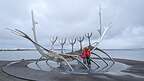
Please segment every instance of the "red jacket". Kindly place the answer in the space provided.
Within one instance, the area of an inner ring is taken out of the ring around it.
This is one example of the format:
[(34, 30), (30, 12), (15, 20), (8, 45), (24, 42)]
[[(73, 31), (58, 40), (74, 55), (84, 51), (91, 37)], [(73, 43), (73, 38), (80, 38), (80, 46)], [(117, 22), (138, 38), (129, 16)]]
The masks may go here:
[(81, 53), (81, 58), (83, 58), (90, 57), (91, 53), (91, 51), (89, 50), (83, 50), (82, 55)]

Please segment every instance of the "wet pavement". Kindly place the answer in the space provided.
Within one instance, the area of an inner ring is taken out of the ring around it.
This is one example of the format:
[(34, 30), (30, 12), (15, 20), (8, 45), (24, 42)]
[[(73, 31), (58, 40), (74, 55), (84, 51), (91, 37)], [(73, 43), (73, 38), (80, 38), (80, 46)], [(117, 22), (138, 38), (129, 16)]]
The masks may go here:
[[(118, 59), (114, 59), (118, 62), (119, 62), (129, 65), (130, 67), (124, 69), (120, 72), (125, 73), (119, 75), (119, 73), (109, 72), (102, 73), (88, 74), (82, 75), (84, 74), (66, 74), (59, 72), (55, 72), (39, 70), (32, 69), (27, 66), (29, 64), (34, 62), (32, 61), (23, 61), (11, 64), (9, 64), (9, 65), (2, 68), (3, 70), (4, 71), (9, 74), (18, 78), (30, 80), (39, 81), (144, 81), (144, 76), (142, 75), (144, 70), (141, 68), (144, 68), (144, 62), (134, 61), (130, 60)], [(119, 69), (117, 66), (116, 69)], [(134, 68), (135, 66), (135, 70), (133, 70)], [(139, 71), (140, 69), (141, 71), (141, 72)], [(137, 70), (137, 74), (136, 72)], [(11, 81), (13, 81), (12, 79)], [(130, 72), (127, 72), (128, 71)], [(141, 74), (138, 74), (139, 73)]]
[(11, 62), (9, 61), (0, 61), (0, 81), (28, 81), (26, 80), (20, 79), (13, 76), (11, 76), (8, 74), (4, 72), (3, 73), (2, 67)]

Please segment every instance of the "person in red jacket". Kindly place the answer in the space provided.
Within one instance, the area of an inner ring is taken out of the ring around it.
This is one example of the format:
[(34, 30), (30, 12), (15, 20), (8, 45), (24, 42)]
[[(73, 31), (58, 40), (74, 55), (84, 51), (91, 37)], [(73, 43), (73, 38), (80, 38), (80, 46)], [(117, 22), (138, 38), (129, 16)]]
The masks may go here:
[(82, 59), (83, 57), (83, 61), (86, 65), (90, 66), (91, 64), (90, 60), (91, 52), (89, 48), (87, 47), (86, 46), (83, 50), (81, 55), (80, 55)]

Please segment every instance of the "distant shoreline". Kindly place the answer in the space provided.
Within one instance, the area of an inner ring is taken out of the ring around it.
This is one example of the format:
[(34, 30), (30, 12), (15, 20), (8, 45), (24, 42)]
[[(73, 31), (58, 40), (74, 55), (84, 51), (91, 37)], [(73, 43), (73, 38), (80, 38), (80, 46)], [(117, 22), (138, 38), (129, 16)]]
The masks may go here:
[[(34, 48), (0, 48), (0, 51), (36, 51), (36, 49)], [(56, 50), (60, 50), (62, 49), (54, 49)], [(68, 49), (64, 49), (62, 50), (67, 50)]]
[[(36, 51), (36, 49), (34, 48), (0, 48), (0, 51)], [(129, 49), (102, 49), (105, 50), (109, 51), (112, 50), (144, 50), (144, 48), (131, 48)], [(62, 50), (60, 49), (54, 49), (57, 50)], [(66, 50), (68, 49), (63, 49)]]
[(144, 48), (131, 48), (129, 49), (102, 49), (105, 50), (144, 50)]
[(0, 51), (36, 51), (36, 49), (32, 49), (24, 48), (18, 48), (16, 49), (0, 49)]

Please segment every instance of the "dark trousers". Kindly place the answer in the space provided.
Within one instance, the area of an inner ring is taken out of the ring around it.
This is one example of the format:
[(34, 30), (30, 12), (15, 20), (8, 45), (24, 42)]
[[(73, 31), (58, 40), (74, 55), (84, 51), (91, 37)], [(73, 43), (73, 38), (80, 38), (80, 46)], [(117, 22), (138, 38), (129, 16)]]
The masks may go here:
[(91, 64), (90, 59), (90, 57), (86, 57), (87, 61), (87, 64), (90, 65)]
[(87, 58), (83, 59), (83, 63), (87, 65), (91, 65), (90, 58), (91, 57), (85, 57)]

